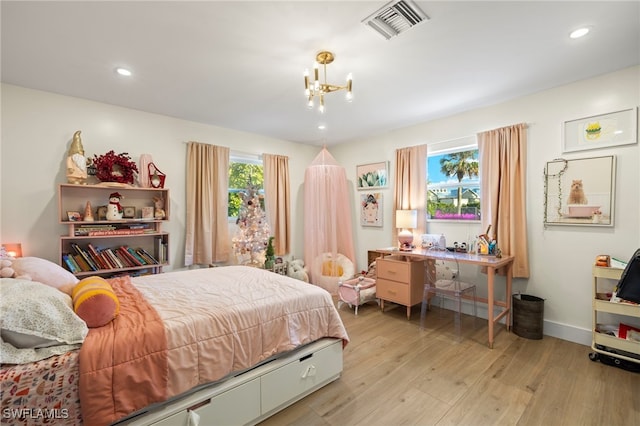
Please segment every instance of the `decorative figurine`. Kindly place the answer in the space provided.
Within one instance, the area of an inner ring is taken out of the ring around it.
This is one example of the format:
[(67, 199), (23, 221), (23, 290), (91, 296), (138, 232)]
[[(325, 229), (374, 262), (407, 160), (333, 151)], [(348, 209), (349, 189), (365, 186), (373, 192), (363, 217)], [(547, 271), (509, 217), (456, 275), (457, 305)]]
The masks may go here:
[(86, 184), (87, 176), (87, 160), (84, 154), (84, 150), (80, 136), (81, 132), (80, 129), (74, 133), (72, 142), (68, 154), (66, 164), (67, 170), (66, 174), (68, 183), (75, 184)]
[(166, 218), (166, 212), (164, 208), (164, 200), (162, 197), (158, 197), (154, 196), (153, 198), (154, 204), (154, 218), (157, 219), (161, 220)]
[(83, 220), (87, 222), (92, 222), (94, 221), (94, 217), (92, 211), (92, 207), (89, 201), (87, 201), (86, 204), (85, 209), (84, 216)]
[(121, 220), (123, 217), (123, 209), (120, 204), (120, 200), (123, 196), (117, 192), (110, 194), (109, 199), (109, 203), (107, 207), (106, 220)]

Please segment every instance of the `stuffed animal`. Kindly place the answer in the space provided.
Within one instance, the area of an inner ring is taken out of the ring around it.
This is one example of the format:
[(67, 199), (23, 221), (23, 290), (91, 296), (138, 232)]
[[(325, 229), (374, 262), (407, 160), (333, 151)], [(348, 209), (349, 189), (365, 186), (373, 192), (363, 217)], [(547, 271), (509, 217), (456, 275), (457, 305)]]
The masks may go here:
[(154, 196), (153, 198), (154, 204), (154, 218), (157, 219), (161, 220), (166, 218), (166, 212), (164, 208), (164, 200), (162, 197), (158, 197)]
[(25, 274), (18, 276), (12, 266), (14, 261), (11, 259), (2, 259), (0, 262), (0, 278), (14, 278), (28, 280), (33, 280), (29, 275)]
[(307, 269), (304, 265), (304, 261), (301, 259), (293, 259), (288, 263), (287, 275), (293, 278), (295, 278), (309, 283), (309, 278), (308, 274)]
[[(70, 273), (61, 267), (43, 259), (28, 257), (23, 257), (18, 260), (11, 258), (4, 258), (0, 259), (0, 278), (12, 278), (30, 281), (36, 280), (46, 285), (49, 285), (70, 296), (78, 280), (73, 278)], [(27, 273), (26, 270), (32, 270), (31, 274)], [(44, 281), (43, 276), (50, 278)], [(23, 272), (22, 273), (16, 272), (16, 269)], [(48, 264), (55, 268), (51, 269)], [(61, 272), (56, 272), (58, 268)], [(71, 276), (71, 280), (66, 276)], [(14, 261), (16, 262), (14, 269)]]

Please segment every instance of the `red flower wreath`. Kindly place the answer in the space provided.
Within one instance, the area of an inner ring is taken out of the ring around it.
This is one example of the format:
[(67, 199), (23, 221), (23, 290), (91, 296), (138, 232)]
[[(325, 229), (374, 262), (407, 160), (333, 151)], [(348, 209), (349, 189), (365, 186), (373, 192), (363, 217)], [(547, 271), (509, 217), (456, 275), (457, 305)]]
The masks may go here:
[(94, 155), (93, 163), (96, 169), (96, 176), (100, 181), (107, 182), (115, 182), (132, 184), (134, 181), (134, 172), (138, 173), (138, 169), (135, 163), (131, 161), (131, 157), (127, 153), (123, 153), (116, 155), (113, 150), (112, 150), (101, 156)]

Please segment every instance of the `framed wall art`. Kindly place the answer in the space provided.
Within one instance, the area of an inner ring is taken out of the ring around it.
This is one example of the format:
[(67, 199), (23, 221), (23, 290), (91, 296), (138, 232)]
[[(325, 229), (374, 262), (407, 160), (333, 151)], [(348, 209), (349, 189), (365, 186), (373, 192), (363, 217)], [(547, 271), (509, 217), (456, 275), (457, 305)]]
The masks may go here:
[(370, 193), (362, 193), (360, 197), (361, 201), (360, 205), (361, 209), (360, 217), (362, 226), (373, 227), (382, 227), (383, 225), (382, 217), (383, 213), (382, 197), (382, 193), (378, 192), (374, 192)]
[(384, 188), (388, 186), (388, 161), (384, 161), (382, 162), (366, 164), (356, 166), (356, 184), (358, 190), (365, 190), (373, 188)]
[(616, 161), (615, 155), (597, 157), (567, 160), (563, 159), (557, 159), (546, 163), (544, 185), (545, 196), (544, 203), (544, 225), (571, 225), (614, 226), (614, 212)]
[(573, 120), (565, 122), (563, 126), (563, 152), (570, 152), (633, 144), (637, 143), (637, 132), (638, 108), (632, 108), (610, 113)]

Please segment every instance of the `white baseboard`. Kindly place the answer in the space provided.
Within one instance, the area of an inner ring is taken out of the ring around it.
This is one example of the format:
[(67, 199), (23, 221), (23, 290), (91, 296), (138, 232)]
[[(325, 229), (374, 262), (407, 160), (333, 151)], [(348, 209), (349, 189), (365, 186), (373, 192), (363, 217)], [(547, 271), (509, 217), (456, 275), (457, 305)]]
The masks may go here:
[[(549, 336), (561, 339), (591, 347), (593, 337), (591, 329), (586, 329), (566, 324), (559, 323), (543, 319), (543, 335)], [(478, 318), (488, 319), (487, 309), (487, 305), (483, 303), (477, 303), (477, 308)], [(463, 299), (462, 309), (463, 314), (473, 315), (473, 309), (470, 301)], [(444, 304), (444, 308), (452, 311), (456, 309), (453, 300), (445, 299)], [(432, 304), (439, 307), (439, 302), (437, 298), (433, 299)], [(499, 321), (504, 325), (504, 319)]]

